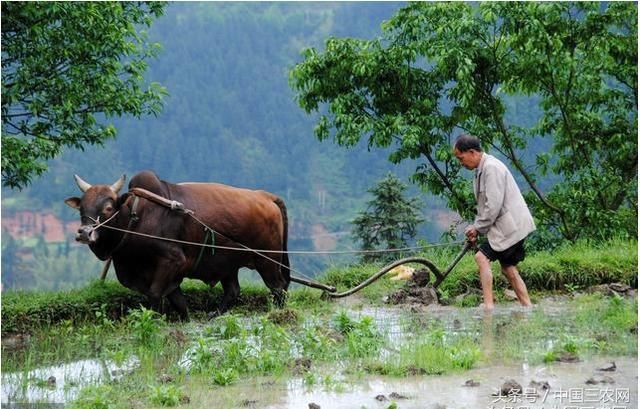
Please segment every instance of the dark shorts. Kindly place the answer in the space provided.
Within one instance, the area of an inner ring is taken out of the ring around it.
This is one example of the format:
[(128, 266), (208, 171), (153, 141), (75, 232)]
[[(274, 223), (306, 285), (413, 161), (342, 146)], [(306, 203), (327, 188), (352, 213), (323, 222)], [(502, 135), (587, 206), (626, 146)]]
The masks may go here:
[(496, 251), (492, 249), (488, 242), (486, 242), (480, 245), (479, 250), (491, 261), (498, 260), (502, 266), (516, 266), (517, 264), (525, 259), (524, 239), (503, 251)]

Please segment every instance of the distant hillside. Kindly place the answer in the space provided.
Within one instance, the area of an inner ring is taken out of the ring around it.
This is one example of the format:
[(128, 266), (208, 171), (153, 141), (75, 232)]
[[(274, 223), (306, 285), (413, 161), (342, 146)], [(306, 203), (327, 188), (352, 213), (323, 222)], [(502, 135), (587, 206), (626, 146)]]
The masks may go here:
[[(158, 117), (115, 119), (118, 137), (103, 147), (89, 147), (84, 151), (70, 151), (50, 163), (50, 171), (23, 192), (2, 190), (3, 225), (17, 238), (30, 237), (41, 228), (23, 230), (24, 236), (16, 234), (21, 212), (48, 214), (61, 224), (79, 219), (77, 213), (63, 204), (63, 199), (79, 194), (72, 177), (75, 172), (91, 183), (112, 183), (124, 172), (130, 177), (142, 169), (154, 169), (162, 179), (170, 181), (214, 181), (243, 187), (269, 190), (285, 198), (290, 213), (292, 249), (354, 247), (349, 222), (364, 206), (369, 197), (366, 191), (389, 171), (395, 172), (406, 184), (417, 163), (391, 165), (384, 150), (368, 150), (365, 144), (348, 150), (317, 141), (313, 134), (314, 120), (300, 109), (288, 84), (288, 72), (300, 59), (301, 49), (308, 47), (322, 48), (329, 35), (371, 38), (380, 34), (380, 24), (391, 16), (403, 3), (377, 2), (300, 3), (288, 2), (269, 3), (180, 2), (169, 4), (164, 16), (155, 22), (149, 32), (151, 39), (161, 44), (163, 50), (157, 60), (152, 60), (146, 78), (166, 86), (170, 94), (163, 111)], [(425, 203), (425, 219), (432, 213), (434, 222), (424, 224), (421, 239), (436, 240), (444, 228), (435, 222), (435, 211), (441, 208), (439, 200), (427, 199)], [(328, 260), (315, 260), (302, 262), (316, 269), (322, 268)], [(54, 227), (65, 232), (67, 240), (73, 240), (72, 228)], [(414, 186), (410, 195), (420, 194)]]

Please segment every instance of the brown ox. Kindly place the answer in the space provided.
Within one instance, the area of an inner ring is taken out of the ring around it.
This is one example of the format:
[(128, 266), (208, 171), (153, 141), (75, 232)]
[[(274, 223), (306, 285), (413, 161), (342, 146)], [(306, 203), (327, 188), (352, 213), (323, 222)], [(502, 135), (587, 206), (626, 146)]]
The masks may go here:
[[(152, 171), (143, 171), (132, 178), (129, 184), (129, 192), (119, 195), (125, 179), (124, 175), (113, 185), (91, 185), (75, 175), (76, 182), (83, 193), (82, 198), (74, 197), (64, 200), (68, 205), (80, 211), (81, 225), (75, 240), (89, 245), (94, 254), (101, 260), (112, 258), (118, 280), (125, 286), (147, 295), (158, 309), (164, 296), (183, 318), (188, 318), (186, 301), (179, 286), (185, 277), (199, 279), (213, 286), (220, 282), (225, 293), (216, 313), (223, 313), (233, 304), (239, 294), (238, 271), (242, 266), (257, 270), (275, 298), (276, 304), (281, 305), (284, 301), (290, 280), (289, 261), (287, 254), (287, 216), (285, 204), (280, 198), (268, 192), (242, 189), (215, 183), (188, 183), (174, 184), (160, 180)], [(195, 218), (213, 230), (213, 240), (216, 245), (239, 248), (239, 243), (250, 248), (277, 252), (264, 254), (274, 262), (255, 253), (218, 248), (214, 250), (200, 246), (149, 238), (136, 234), (127, 234), (109, 227), (191, 243), (212, 243), (211, 234)], [(186, 209), (192, 210), (195, 217), (130, 193), (132, 188), (142, 188), (170, 200), (183, 203)], [(107, 221), (104, 226), (96, 226)]]

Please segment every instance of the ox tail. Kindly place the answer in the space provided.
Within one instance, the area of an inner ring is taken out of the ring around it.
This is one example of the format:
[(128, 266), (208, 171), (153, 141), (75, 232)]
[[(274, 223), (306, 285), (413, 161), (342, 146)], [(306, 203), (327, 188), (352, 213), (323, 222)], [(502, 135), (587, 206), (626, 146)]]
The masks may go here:
[(283, 224), (282, 251), (284, 252), (282, 256), (281, 262), (285, 267), (281, 267), (281, 271), (288, 284), (290, 283), (290, 264), (288, 252), (288, 244), (287, 246), (288, 238), (288, 221), (287, 210), (284, 201), (279, 197), (274, 200), (274, 202), (279, 208), (281, 213)]

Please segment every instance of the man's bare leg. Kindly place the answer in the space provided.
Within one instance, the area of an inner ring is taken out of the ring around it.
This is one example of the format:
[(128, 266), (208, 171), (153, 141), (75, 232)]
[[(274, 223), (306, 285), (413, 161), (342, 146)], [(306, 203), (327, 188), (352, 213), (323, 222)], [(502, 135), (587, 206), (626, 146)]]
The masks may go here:
[(475, 260), (478, 266), (481, 285), (483, 294), (484, 306), (485, 310), (492, 310), (494, 307), (494, 302), (493, 298), (492, 287), (493, 277), (490, 265), (490, 260), (480, 251), (478, 251), (475, 256)]
[(502, 271), (508, 280), (511, 286), (514, 290), (518, 299), (522, 306), (528, 307), (532, 305), (529, 297), (526, 285), (522, 279), (516, 266), (503, 266)]

